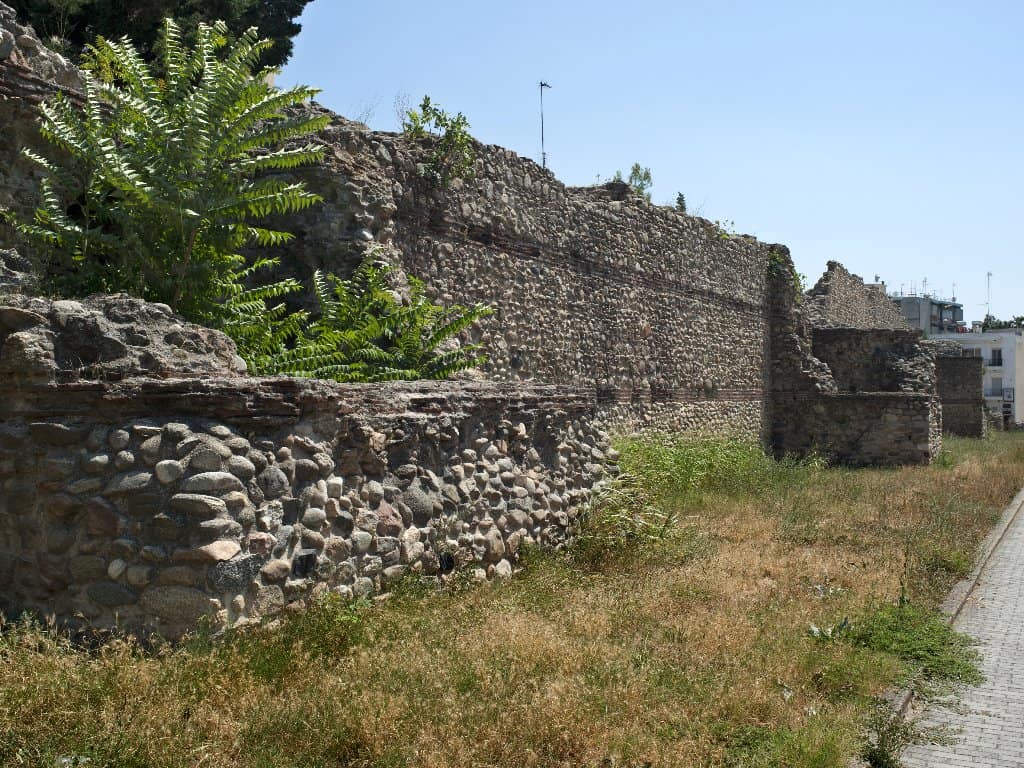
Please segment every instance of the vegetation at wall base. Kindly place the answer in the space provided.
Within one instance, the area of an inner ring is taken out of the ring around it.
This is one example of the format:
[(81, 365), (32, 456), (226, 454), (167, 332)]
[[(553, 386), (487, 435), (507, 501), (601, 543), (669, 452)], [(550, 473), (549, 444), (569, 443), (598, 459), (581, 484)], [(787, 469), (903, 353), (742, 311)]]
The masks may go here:
[(124, 639), (85, 649), (69, 643), (55, 631), (26, 622), (8, 625), (0, 634), (0, 765), (53, 765), (60, 756), (89, 757), (95, 766), (516, 766), (614, 765), (843, 768), (859, 753), (875, 768), (897, 768), (901, 746), (923, 736), (879, 706), (878, 695), (899, 683), (975, 680), (971, 647), (937, 622), (935, 607), (962, 572), (935, 564), (970, 561), (977, 545), (1024, 481), (1024, 435), (1001, 432), (984, 441), (947, 440), (949, 460), (940, 466), (877, 470), (829, 468), (819, 461), (774, 463), (744, 441), (693, 441), (671, 436), (619, 440), (628, 483), (593, 509), (581, 541), (599, 525), (599, 555), (529, 550), (521, 573), (504, 583), (476, 584), (462, 571), (443, 589), (420, 577), (403, 581), (391, 599), (371, 605), (328, 600), (270, 627), (147, 649)]

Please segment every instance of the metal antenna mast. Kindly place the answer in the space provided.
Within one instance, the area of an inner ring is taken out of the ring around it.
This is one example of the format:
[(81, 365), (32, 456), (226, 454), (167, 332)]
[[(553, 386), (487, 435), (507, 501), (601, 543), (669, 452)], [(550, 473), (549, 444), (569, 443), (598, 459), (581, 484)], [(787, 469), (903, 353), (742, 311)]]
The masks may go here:
[(539, 84), (540, 91), (541, 125), (542, 160), (542, 167), (546, 169), (545, 137), (544, 132), (544, 101), (543, 97), (544, 89), (546, 88), (550, 89), (552, 87), (544, 81), (540, 81)]
[(990, 270), (987, 274), (987, 290), (986, 313), (986, 317), (991, 316), (991, 278), (993, 274)]

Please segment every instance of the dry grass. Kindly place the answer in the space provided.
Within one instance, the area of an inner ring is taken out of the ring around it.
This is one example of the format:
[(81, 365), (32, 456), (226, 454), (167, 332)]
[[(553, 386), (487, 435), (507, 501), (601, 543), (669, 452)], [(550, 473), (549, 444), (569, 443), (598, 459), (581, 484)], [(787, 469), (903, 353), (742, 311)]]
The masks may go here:
[(811, 637), (807, 627), (859, 621), (903, 595), (916, 605), (932, 606), (970, 566), (975, 547), (1024, 480), (1024, 437), (998, 434), (988, 441), (952, 441), (943, 462), (929, 468), (853, 471), (774, 463), (742, 453), (690, 477), (650, 443), (623, 446), (639, 480), (632, 496), (655, 506), (673, 522), (662, 536), (614, 537), (596, 514), (590, 536), (570, 556), (532, 553), (522, 574), (504, 584), (458, 587), (439, 594), (419, 584), (375, 607), (326, 605), (288, 622), (284, 629), (146, 651), (124, 641), (85, 651), (35, 627), (9, 625), (0, 642), (0, 764), (53, 766), (60, 756), (89, 756), (91, 768), (103, 766), (758, 766), (843, 766), (859, 750), (876, 695), (914, 672), (895, 655), (843, 641), (827, 642)]

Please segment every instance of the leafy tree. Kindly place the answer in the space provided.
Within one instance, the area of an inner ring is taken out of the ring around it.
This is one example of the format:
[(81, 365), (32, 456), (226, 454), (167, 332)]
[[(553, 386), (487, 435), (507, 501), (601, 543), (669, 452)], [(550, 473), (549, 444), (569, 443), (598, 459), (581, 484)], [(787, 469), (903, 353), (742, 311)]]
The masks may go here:
[[(239, 252), (246, 245), (274, 246), (287, 242), (293, 236), (258, 224), (268, 214), (282, 214), (306, 208), (321, 199), (300, 184), (265, 174), (318, 162), (324, 152), (315, 144), (283, 144), (321, 129), (329, 118), (285, 113), (285, 108), (308, 101), (318, 91), (302, 86), (281, 91), (268, 86), (261, 72), (251, 74), (261, 54), (273, 44), (249, 28), (228, 48), (224, 23), (198, 25), (194, 50), (184, 45), (177, 23), (166, 21), (162, 65), (166, 75), (159, 80), (131, 43), (100, 40), (88, 50), (88, 69), (84, 72), (85, 104), (81, 111), (61, 94), (42, 106), (42, 134), (65, 155), (60, 162), (26, 151), (42, 172), (41, 203), (31, 222), (7, 217), (28, 238), (43, 246), (48, 256), (44, 278), (54, 289), (69, 294), (122, 291), (167, 304), (190, 319), (218, 327), (232, 321), (232, 301), (258, 303), (261, 295), (243, 292), (240, 286), (255, 270)], [(270, 299), (296, 289), (294, 284), (279, 284), (262, 297)]]
[(289, 59), (293, 47), (292, 40), (302, 28), (295, 20), (311, 0), (131, 0), (9, 0), (10, 5), (45, 38), (56, 38), (56, 47), (75, 56), (98, 36), (110, 39), (119, 39), (126, 36), (135, 41), (143, 57), (150, 61), (159, 61), (160, 34), (165, 16), (173, 18), (182, 29), (189, 30), (186, 40), (188, 44), (196, 43), (190, 32), (201, 22), (211, 23), (223, 19), (232, 32), (239, 33), (253, 26), (258, 27), (261, 34), (274, 42), (262, 52), (262, 64), (278, 68)]
[(292, 339), (282, 340), (276, 348), (268, 348), (253, 361), (256, 372), (332, 379), (344, 382), (369, 382), (400, 379), (441, 379), (484, 362), (478, 344), (458, 345), (456, 337), (478, 319), (491, 314), (491, 310), (483, 305), (446, 307), (432, 303), (425, 297), (424, 283), (412, 277), (408, 277), (409, 297), (403, 302), (388, 285), (393, 268), (377, 261), (371, 251), (350, 279), (344, 280), (317, 271), (314, 276), (314, 288), (319, 307), (319, 316)]
[(676, 210), (682, 213), (687, 213), (687, 206), (686, 199), (684, 194), (680, 192), (677, 195), (675, 205)]
[(429, 164), (425, 168), (425, 174), (441, 187), (447, 187), (453, 179), (471, 177), (476, 157), (472, 138), (468, 131), (469, 123), (461, 112), (452, 116), (434, 105), (428, 96), (424, 96), (420, 108), (407, 110), (402, 123), (403, 134), (414, 139), (434, 138), (434, 145)]
[(1014, 316), (1012, 320), (1005, 320), (999, 319), (992, 315), (986, 315), (983, 322), (983, 330), (1000, 330), (1018, 328), (1024, 328), (1024, 316)]
[[(636, 193), (642, 196), (649, 202), (651, 201), (651, 194), (650, 189), (653, 184), (650, 169), (645, 167), (641, 167), (639, 163), (634, 163), (630, 171), (629, 177), (625, 181)], [(613, 180), (620, 182), (624, 181), (621, 171), (616, 171)]]

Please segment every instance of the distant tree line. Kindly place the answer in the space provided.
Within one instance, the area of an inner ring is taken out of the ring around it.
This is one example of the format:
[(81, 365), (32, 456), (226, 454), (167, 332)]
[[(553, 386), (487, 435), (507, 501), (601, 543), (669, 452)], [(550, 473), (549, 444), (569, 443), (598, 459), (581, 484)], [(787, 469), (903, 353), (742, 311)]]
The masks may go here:
[(983, 324), (983, 330), (998, 330), (1018, 328), (1024, 328), (1024, 315), (1019, 316), (1015, 316), (1010, 320), (1002, 320), (990, 314), (985, 317)]
[(290, 57), (293, 47), (292, 39), (302, 29), (295, 21), (311, 0), (7, 0), (23, 21), (29, 23), (47, 44), (76, 60), (85, 46), (94, 42), (98, 35), (112, 41), (128, 36), (148, 61), (155, 62), (159, 57), (160, 33), (165, 17), (173, 18), (183, 30), (184, 42), (190, 45), (195, 43), (194, 35), (200, 22), (224, 21), (231, 32), (237, 36), (250, 27), (257, 27), (261, 36), (272, 40), (274, 45), (262, 55), (261, 65), (275, 67), (283, 65)]

